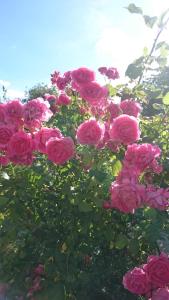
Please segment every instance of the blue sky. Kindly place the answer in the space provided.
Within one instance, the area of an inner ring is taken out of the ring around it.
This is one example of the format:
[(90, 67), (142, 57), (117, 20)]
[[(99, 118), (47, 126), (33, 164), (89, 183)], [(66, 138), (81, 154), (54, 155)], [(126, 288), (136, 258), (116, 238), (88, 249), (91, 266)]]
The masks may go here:
[[(144, 46), (149, 44), (152, 34), (151, 30), (145, 28), (144, 24), (140, 16), (130, 14), (123, 8), (133, 1), (121, 0), (14, 0), (6, 0), (1, 2), (0, 23), (0, 82), (7, 81), (10, 96), (20, 96), (23, 91), (39, 82), (49, 82), (50, 74), (56, 69), (62, 72), (82, 66), (86, 66), (95, 69), (102, 65), (108, 65), (118, 67), (122, 73), (128, 63), (140, 54)], [(167, 0), (136, 0), (135, 4), (142, 7), (145, 13), (152, 15), (158, 13), (167, 7)]]

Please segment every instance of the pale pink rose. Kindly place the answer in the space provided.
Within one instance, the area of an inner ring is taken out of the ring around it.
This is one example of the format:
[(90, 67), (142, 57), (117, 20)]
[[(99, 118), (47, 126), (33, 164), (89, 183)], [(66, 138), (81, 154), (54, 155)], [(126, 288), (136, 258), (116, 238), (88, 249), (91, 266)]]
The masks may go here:
[(153, 292), (153, 294), (151, 300), (169, 300), (169, 290), (166, 286), (166, 288), (160, 288)]
[(24, 118), (25, 126), (29, 128), (38, 128), (40, 127), (42, 122), (47, 121), (51, 118), (52, 114), (53, 115), (51, 110), (49, 108), (49, 103), (41, 98), (39, 98), (31, 100), (24, 105)]
[(154, 208), (161, 210), (166, 210), (169, 206), (169, 189), (159, 188), (151, 185), (146, 188), (145, 198), (144, 200), (145, 204), (146, 204), (151, 207)]
[(110, 117), (108, 119), (111, 121), (113, 121), (113, 119), (119, 116), (122, 112), (120, 108), (119, 104), (116, 104), (112, 102), (111, 101), (107, 107), (107, 112), (109, 113)]
[(9, 102), (8, 101), (5, 108), (6, 114), (6, 119), (7, 123), (10, 123), (14, 125), (23, 125), (23, 105), (19, 99), (17, 99)]
[(59, 76), (60, 72), (56, 71), (55, 70), (53, 74), (51, 74), (51, 80), (52, 84), (56, 84), (58, 76)]
[(52, 128), (42, 127), (39, 131), (34, 134), (34, 138), (36, 150), (37, 150), (43, 153), (46, 153), (46, 143), (51, 137), (55, 137), (60, 138), (62, 137), (61, 131), (57, 128)]
[(83, 67), (80, 68), (75, 70), (71, 72), (71, 76), (73, 81), (77, 84), (80, 85), (87, 84), (95, 80), (95, 73), (91, 70), (87, 68)]
[(122, 143), (126, 145), (133, 143), (139, 139), (140, 137), (140, 133), (138, 120), (134, 117), (130, 116), (123, 114), (125, 115), (120, 115), (119, 117), (115, 118), (112, 124), (109, 132), (110, 134), (110, 138), (115, 141)]
[(0, 124), (5, 124), (6, 119), (5, 121), (6, 117), (6, 108), (5, 110), (6, 104), (1, 104), (0, 102)]
[(46, 144), (46, 152), (48, 156), (49, 160), (50, 160), (59, 165), (61, 165), (72, 158), (74, 158), (73, 157), (75, 153), (75, 147), (72, 138), (68, 137), (64, 137), (59, 139), (57, 138), (51, 138)]
[(148, 168), (154, 169), (156, 170), (154, 166), (157, 168), (157, 164), (155, 164), (156, 160), (157, 157), (158, 159), (161, 153), (161, 152), (160, 148), (156, 145), (153, 145), (146, 143), (142, 144), (133, 144), (128, 146), (127, 149), (126, 154), (125, 152), (124, 166), (127, 166), (128, 168), (133, 167), (137, 168), (139, 172), (143, 172), (144, 171)]
[(5, 149), (15, 131), (13, 127), (9, 125), (0, 125), (0, 150), (1, 150)]
[(99, 69), (98, 67), (98, 72), (99, 70), (100, 74), (105, 75), (108, 69), (106, 68), (108, 67), (100, 67)]
[(67, 79), (64, 77), (59, 76), (56, 81), (56, 84), (59, 90), (64, 90), (67, 84)]
[(132, 99), (127, 99), (125, 100), (120, 103), (120, 107), (124, 114), (125, 114), (136, 117), (137, 118), (139, 116), (142, 109), (139, 103), (135, 101)]
[(116, 68), (110, 67), (112, 68), (108, 68), (105, 75), (110, 79), (113, 79), (114, 80), (119, 78), (119, 74)]
[(3, 166), (7, 166), (9, 163), (10, 162), (8, 157), (5, 155), (0, 155), (0, 165)]
[(148, 281), (147, 278), (145, 271), (141, 268), (139, 268), (135, 267), (133, 270), (129, 271), (124, 275), (123, 280), (123, 284), (126, 289), (127, 289), (131, 292), (138, 295), (143, 295), (147, 293), (147, 292), (151, 290), (151, 286)]
[(61, 93), (57, 99), (56, 104), (59, 105), (64, 105), (62, 106), (67, 105), (71, 104), (71, 98), (66, 95), (65, 93)]
[(85, 145), (97, 145), (102, 138), (104, 133), (104, 128), (100, 123), (95, 120), (88, 120), (84, 122), (78, 127), (76, 136), (78, 143)]
[(15, 133), (11, 138), (8, 144), (7, 151), (8, 156), (11, 157), (15, 155), (21, 156), (31, 152), (33, 151), (34, 145), (31, 134), (23, 131), (18, 131), (20, 132)]
[(148, 260), (146, 265), (144, 265), (144, 269), (147, 275), (147, 277), (153, 288), (157, 288), (164, 287), (169, 283), (169, 260), (167, 255), (163, 253), (162, 253), (158, 256), (153, 256), (153, 255), (148, 257)]
[(85, 100), (91, 105), (96, 106), (101, 104), (107, 96), (108, 94), (108, 89), (105, 87), (100, 86), (98, 83), (94, 82), (90, 82), (90, 83), (84, 85), (79, 88), (79, 93), (81, 97)]
[(113, 183), (110, 189), (111, 195), (111, 207), (119, 210), (123, 212), (124, 213), (132, 213), (138, 208), (142, 205), (142, 200), (144, 196), (144, 192), (145, 190), (144, 186), (139, 184), (133, 183), (127, 179), (121, 183)]

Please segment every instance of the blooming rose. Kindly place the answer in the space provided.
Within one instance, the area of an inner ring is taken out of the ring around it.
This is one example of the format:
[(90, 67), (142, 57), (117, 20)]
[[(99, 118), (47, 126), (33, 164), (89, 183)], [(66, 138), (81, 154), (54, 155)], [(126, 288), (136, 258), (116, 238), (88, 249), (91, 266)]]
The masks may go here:
[(49, 105), (56, 103), (57, 97), (55, 95), (45, 94), (45, 100), (46, 100), (51, 104)]
[(142, 295), (146, 294), (151, 288), (151, 287), (147, 279), (147, 277), (145, 272), (142, 268), (138, 268), (136, 267), (132, 270), (127, 272), (123, 278), (123, 283), (124, 287), (130, 291), (131, 292), (135, 294)]
[(20, 101), (20, 100), (16, 99), (18, 100), (14, 100), (7, 103), (5, 108), (6, 114), (6, 118), (7, 122), (12, 124), (21, 125), (23, 124), (23, 105)]
[(67, 84), (67, 79), (64, 77), (59, 76), (56, 81), (56, 84), (59, 90), (64, 90)]
[(136, 183), (132, 182), (126, 178), (122, 183), (116, 183), (118, 182), (113, 183), (110, 189), (111, 197), (111, 208), (115, 208), (125, 213), (133, 213), (135, 209), (139, 208), (141, 206), (143, 197), (144, 197), (144, 186), (141, 185)]
[(71, 102), (71, 98), (66, 95), (67, 94), (61, 93), (58, 98), (56, 102), (57, 105), (69, 105)]
[(90, 83), (80, 86), (79, 90), (80, 96), (84, 99), (90, 104), (94, 106), (98, 105), (99, 104), (107, 97), (108, 93), (108, 91), (106, 87), (103, 87), (98, 84), (99, 83), (94, 82), (90, 82)]
[(110, 129), (109, 134), (110, 132), (110, 137), (112, 140), (120, 142), (126, 145), (127, 145), (136, 141), (140, 138), (140, 133), (138, 121), (135, 117), (130, 116), (123, 114), (125, 115), (120, 115), (119, 117), (115, 118)]
[(8, 144), (7, 151), (9, 158), (11, 155), (11, 157), (15, 155), (21, 156), (33, 151), (34, 146), (31, 134), (23, 131), (18, 131), (20, 132), (15, 133), (11, 138)]
[(55, 71), (52, 75), (51, 73), (51, 80), (52, 84), (56, 84), (58, 76), (59, 76), (60, 72)]
[(156, 187), (151, 185), (146, 188), (145, 199), (144, 198), (144, 203), (151, 207), (161, 210), (166, 210), (169, 206), (169, 189), (159, 188)]
[(0, 125), (0, 150), (1, 150), (5, 149), (12, 136), (14, 133), (14, 128), (8, 125)]
[(44, 121), (48, 121), (51, 117), (53, 115), (50, 109), (49, 108), (49, 103), (40, 98), (36, 98), (38, 99), (34, 99), (26, 103), (24, 107), (24, 119), (25, 125), (29, 128), (38, 128), (40, 127), (42, 122)]
[(144, 269), (147, 275), (147, 277), (149, 281), (152, 285), (152, 287), (156, 288), (165, 287), (169, 282), (169, 260), (167, 255), (163, 253), (162, 253), (158, 256), (149, 256), (147, 263), (144, 267)]
[(9, 157), (10, 161), (14, 164), (19, 165), (32, 165), (33, 161), (35, 157), (33, 156), (32, 152), (28, 152), (28, 153), (20, 155), (16, 154), (12, 154), (12, 152)]
[(75, 152), (75, 147), (72, 138), (68, 137), (64, 137), (60, 138), (51, 138), (46, 144), (46, 152), (48, 156), (49, 160), (50, 160), (57, 164), (63, 164), (74, 156)]
[(153, 292), (153, 296), (152, 296), (151, 300), (169, 300), (169, 290), (166, 286), (166, 288), (160, 288)]
[(105, 75), (110, 79), (113, 79), (114, 80), (119, 78), (119, 74), (117, 70), (118, 69), (111, 67), (113, 68), (108, 68)]
[(131, 99), (127, 99), (125, 100), (120, 103), (120, 107), (124, 114), (125, 114), (136, 117), (136, 119), (139, 115), (142, 109), (139, 103)]
[(0, 166), (7, 166), (9, 163), (9, 158), (5, 155), (0, 155)]
[(101, 124), (95, 120), (88, 120), (84, 122), (78, 127), (76, 136), (77, 140), (80, 144), (87, 145), (94, 145), (98, 144), (102, 137), (103, 137), (104, 131), (103, 126), (99, 125)]
[(55, 137), (60, 138), (63, 136), (58, 128), (51, 128), (43, 127), (37, 132), (36, 132), (34, 136), (35, 146), (37, 150), (43, 153), (46, 153), (46, 143), (50, 138)]
[(71, 71), (68, 71), (64, 73), (64, 77), (68, 84), (69, 83), (71, 82)]
[(121, 110), (119, 105), (112, 102), (111, 101), (107, 107), (107, 110), (110, 115), (110, 121), (114, 121), (112, 120), (117, 117), (121, 114)]
[(105, 75), (108, 69), (106, 68), (108, 67), (100, 67), (99, 69), (98, 67), (98, 72), (99, 70), (100, 74)]
[(146, 143), (142, 144), (139, 144), (141, 145), (135, 144), (129, 145), (125, 154), (124, 165), (130, 168), (130, 167), (134, 167), (138, 169), (139, 172), (143, 172), (146, 168), (150, 168), (154, 169), (154, 163), (157, 157), (158, 159), (159, 155), (160, 157), (161, 151), (159, 147), (155, 145), (156, 146)]
[(44, 269), (44, 265), (40, 264), (34, 269), (34, 273), (37, 275), (43, 275), (45, 270)]
[(6, 104), (0, 104), (0, 124), (5, 124), (6, 112), (5, 110)]
[(81, 85), (85, 84), (90, 83), (90, 82), (95, 80), (95, 75), (93, 71), (87, 68), (83, 67), (80, 68), (75, 70), (71, 72), (71, 76), (73, 80), (76, 84)]

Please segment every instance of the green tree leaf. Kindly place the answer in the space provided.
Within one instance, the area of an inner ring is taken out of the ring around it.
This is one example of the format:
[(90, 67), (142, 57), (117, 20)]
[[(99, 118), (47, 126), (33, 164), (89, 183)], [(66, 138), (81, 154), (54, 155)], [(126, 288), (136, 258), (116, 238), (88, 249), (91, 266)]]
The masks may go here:
[(144, 15), (143, 17), (146, 25), (150, 28), (154, 28), (153, 27), (155, 24), (158, 18), (156, 17), (158, 16), (151, 17), (147, 15)]
[(143, 12), (141, 8), (136, 6), (134, 3), (130, 3), (132, 4), (129, 4), (129, 6), (124, 8), (129, 9), (127, 10), (131, 13), (139, 14), (143, 14)]
[(165, 105), (169, 105), (169, 91), (163, 98), (163, 102)]

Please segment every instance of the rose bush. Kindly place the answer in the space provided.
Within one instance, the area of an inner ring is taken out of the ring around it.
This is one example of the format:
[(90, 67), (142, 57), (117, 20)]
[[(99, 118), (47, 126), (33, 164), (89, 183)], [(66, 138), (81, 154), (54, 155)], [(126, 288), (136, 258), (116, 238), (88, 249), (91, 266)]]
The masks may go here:
[[(42, 89), (32, 90), (29, 98), (24, 101), (14, 99), (0, 104), (0, 183), (1, 187), (0, 198), (0, 294), (10, 299), (73, 300), (117, 300), (152, 299), (167, 300), (169, 280), (169, 227), (168, 218), (169, 196), (169, 165), (168, 161), (169, 145), (168, 96), (165, 89), (160, 95), (161, 99), (160, 113), (147, 114), (149, 102), (160, 94), (157, 85), (152, 83), (152, 78), (145, 79), (145, 71), (154, 59), (159, 63), (159, 79), (165, 67), (161, 65), (162, 57), (153, 53), (156, 45), (159, 50), (166, 45), (157, 43), (149, 54), (145, 54), (128, 67), (126, 74), (129, 78), (128, 84), (116, 84), (115, 80), (119, 78), (119, 71), (114, 67), (100, 67), (99, 71), (104, 77), (105, 83), (100, 84), (94, 71), (84, 67), (66, 72), (62, 75), (56, 70), (51, 76), (52, 88), (47, 90)], [(131, 4), (128, 9), (140, 12), (139, 8)], [(165, 22), (159, 26), (165, 27)]]

